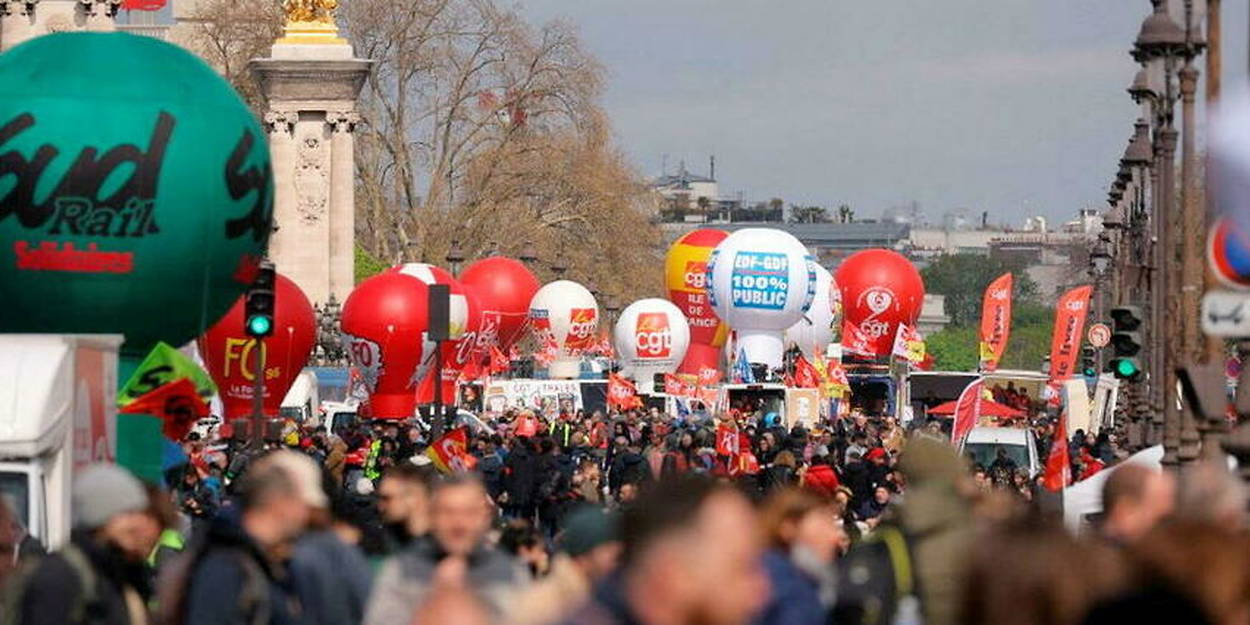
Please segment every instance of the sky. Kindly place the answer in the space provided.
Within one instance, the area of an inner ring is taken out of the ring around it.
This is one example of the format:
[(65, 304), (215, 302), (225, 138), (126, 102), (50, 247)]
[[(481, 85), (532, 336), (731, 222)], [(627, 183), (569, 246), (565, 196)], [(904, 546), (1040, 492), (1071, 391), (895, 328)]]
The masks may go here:
[[(605, 104), (619, 142), (642, 175), (658, 176), (665, 156), (671, 173), (683, 159), (691, 172), (705, 173), (713, 153), (721, 194), (835, 207), (845, 201), (862, 217), (876, 216), (889, 207), (918, 202), (931, 222), (948, 210), (989, 211), (991, 222), (1020, 225), (1029, 214), (1065, 221), (1083, 207), (1101, 208), (1139, 110), (1124, 91), (1138, 69), (1127, 52), (1151, 6), (1146, 0), (623, 0), (522, 0), (518, 8), (536, 23), (561, 18), (577, 25), (584, 42), (608, 70)], [(1225, 1), (1225, 87), (1245, 82), (1247, 3)]]

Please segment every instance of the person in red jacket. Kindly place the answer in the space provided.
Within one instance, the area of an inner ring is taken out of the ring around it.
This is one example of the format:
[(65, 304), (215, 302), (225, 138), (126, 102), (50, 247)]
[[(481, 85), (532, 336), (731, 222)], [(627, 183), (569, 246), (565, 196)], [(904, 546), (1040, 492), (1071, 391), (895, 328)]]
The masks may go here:
[(840, 485), (840, 481), (832, 465), (827, 448), (822, 446), (816, 449), (813, 454), (810, 466), (806, 468), (801, 477), (800, 483), (803, 488), (819, 496), (823, 499), (832, 499), (836, 491)]

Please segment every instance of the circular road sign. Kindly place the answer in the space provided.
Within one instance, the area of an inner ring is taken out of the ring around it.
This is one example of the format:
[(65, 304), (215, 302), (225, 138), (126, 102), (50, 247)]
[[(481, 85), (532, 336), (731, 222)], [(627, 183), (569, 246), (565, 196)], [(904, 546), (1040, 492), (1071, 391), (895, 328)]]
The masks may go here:
[(1091, 345), (1097, 348), (1102, 348), (1109, 344), (1112, 333), (1111, 329), (1106, 323), (1093, 323), (1088, 330), (1088, 340)]

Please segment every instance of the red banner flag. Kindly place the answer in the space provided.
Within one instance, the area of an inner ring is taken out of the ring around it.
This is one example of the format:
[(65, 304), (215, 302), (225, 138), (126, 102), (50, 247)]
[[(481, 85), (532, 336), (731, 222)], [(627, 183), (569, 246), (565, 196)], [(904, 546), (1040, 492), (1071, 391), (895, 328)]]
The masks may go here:
[(719, 424), (716, 430), (716, 441), (715, 445), (717, 454), (725, 456), (735, 456), (739, 450), (739, 435), (737, 429), (725, 424)]
[(495, 375), (510, 371), (510, 362), (507, 356), (496, 346), (490, 346), (490, 361), (488, 371), (490, 374)]
[(127, 10), (150, 11), (156, 11), (160, 10), (166, 6), (168, 0), (123, 0), (121, 8)]
[(437, 468), (444, 473), (449, 473), (471, 471), (476, 465), (478, 459), (467, 452), (467, 428), (462, 427), (451, 431), (437, 440), (426, 450), (426, 454)]
[(637, 394), (636, 386), (630, 381), (613, 372), (609, 375), (608, 390), (608, 400), (609, 406), (622, 410), (626, 410), (641, 407), (642, 403)]
[(821, 388), (821, 375), (814, 365), (806, 359), (803, 355), (799, 354), (794, 363), (794, 386), (798, 388)]
[(1056, 426), (1054, 436), (1046, 463), (1043, 478), (1043, 487), (1053, 492), (1059, 491), (1066, 487), (1070, 480), (1070, 464), (1066, 425), (1067, 413), (1061, 413)]
[(958, 399), (955, 408), (951, 442), (957, 446), (973, 427), (975, 427), (979, 419), (984, 389), (984, 379), (978, 378), (965, 387)]
[(1005, 351), (1009, 338), (1012, 312), (1013, 292), (1013, 274), (1005, 273), (990, 283), (984, 292), (980, 332), (979, 355), (981, 371), (988, 373), (995, 371)]
[(1071, 289), (1060, 298), (1057, 305), (1051, 347), (1049, 385), (1056, 389), (1067, 379), (1072, 376), (1080, 349), (1092, 287), (1087, 285)]
[(174, 441), (179, 441), (191, 431), (198, 420), (209, 416), (209, 407), (200, 396), (194, 383), (189, 378), (181, 378), (175, 381), (165, 384), (139, 397), (120, 409), (120, 413), (133, 414), (149, 414), (161, 418), (163, 422), (162, 429), (164, 436)]
[(471, 358), (459, 373), (460, 380), (469, 382), (478, 380), (483, 376), (484, 372), (477, 358)]
[(861, 331), (859, 327), (844, 320), (842, 328), (842, 343), (844, 351), (857, 356), (874, 357), (879, 352), (876, 348), (874, 340), (870, 338)]

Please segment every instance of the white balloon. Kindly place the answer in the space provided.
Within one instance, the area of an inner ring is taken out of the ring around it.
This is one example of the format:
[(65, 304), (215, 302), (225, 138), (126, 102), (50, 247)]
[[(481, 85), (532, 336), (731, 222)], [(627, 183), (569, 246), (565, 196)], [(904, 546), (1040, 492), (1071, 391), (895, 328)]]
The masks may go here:
[(614, 343), (618, 361), (622, 366), (622, 370), (649, 387), (654, 375), (660, 373), (671, 373), (677, 369), (683, 360), (690, 343), (690, 331), (686, 318), (679, 308), (667, 300), (652, 298), (633, 302), (622, 311), (614, 329)]
[(835, 324), (840, 323), (841, 295), (831, 273), (817, 263), (815, 266), (817, 279), (814, 299), (809, 309), (799, 321), (785, 331), (786, 342), (797, 346), (807, 358), (812, 359), (818, 354), (824, 355), (827, 347), (833, 340)]
[(781, 367), (784, 346), (782, 332), (800, 320), (813, 301), (817, 284), (815, 262), (810, 258), (804, 245), (791, 234), (775, 229), (749, 228), (734, 232), (714, 249), (708, 264), (708, 296), (715, 312), (738, 333), (738, 345), (751, 363), (763, 363), (774, 369)]
[(570, 280), (560, 280), (548, 284), (539, 289), (531, 300), (529, 314), (531, 327), (540, 339), (550, 338), (558, 348), (557, 358), (548, 369), (552, 378), (572, 379), (578, 376), (581, 353), (594, 345), (599, 318), (597, 303), (593, 296), (584, 286)]

